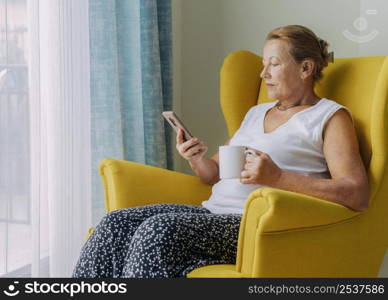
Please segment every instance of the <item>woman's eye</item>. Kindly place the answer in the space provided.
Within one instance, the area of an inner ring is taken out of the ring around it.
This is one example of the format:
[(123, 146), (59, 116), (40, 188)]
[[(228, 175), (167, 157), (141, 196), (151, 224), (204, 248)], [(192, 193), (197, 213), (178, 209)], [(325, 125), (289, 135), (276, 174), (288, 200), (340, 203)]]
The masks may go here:
[(270, 63), (267, 65), (268, 64), (263, 64), (263, 66), (265, 69), (268, 65), (272, 67), (275, 67), (279, 65), (279, 63)]

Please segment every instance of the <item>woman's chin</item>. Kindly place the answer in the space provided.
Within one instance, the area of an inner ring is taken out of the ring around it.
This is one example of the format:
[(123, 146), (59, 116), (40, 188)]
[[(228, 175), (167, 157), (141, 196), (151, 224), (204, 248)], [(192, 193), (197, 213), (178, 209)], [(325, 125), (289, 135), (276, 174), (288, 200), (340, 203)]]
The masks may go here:
[(267, 93), (267, 97), (270, 99), (277, 99), (277, 97), (276, 93), (275, 93), (268, 91)]

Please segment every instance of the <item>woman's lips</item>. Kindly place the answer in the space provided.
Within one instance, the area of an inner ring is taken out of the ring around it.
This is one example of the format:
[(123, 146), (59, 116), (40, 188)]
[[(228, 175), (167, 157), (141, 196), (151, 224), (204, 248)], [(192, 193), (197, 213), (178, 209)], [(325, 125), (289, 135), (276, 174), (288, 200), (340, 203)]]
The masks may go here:
[(275, 85), (273, 84), (268, 84), (267, 82), (266, 86), (269, 87), (273, 87)]

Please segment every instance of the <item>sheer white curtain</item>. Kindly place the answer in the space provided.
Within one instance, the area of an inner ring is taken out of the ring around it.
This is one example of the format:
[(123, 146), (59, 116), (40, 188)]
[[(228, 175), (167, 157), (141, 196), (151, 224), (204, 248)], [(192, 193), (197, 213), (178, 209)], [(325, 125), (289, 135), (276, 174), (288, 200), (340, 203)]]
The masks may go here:
[[(91, 213), (90, 110), (89, 72), (89, 43), (88, 0), (28, 0), (29, 32), (29, 69), (31, 170), (31, 209), (32, 231), (32, 277), (44, 276), (57, 277), (66, 277), (70, 276), (82, 245), (85, 241), (86, 231), (91, 223)], [(42, 272), (41, 261), (44, 243), (48, 243), (49, 273)]]
[(89, 27), (88, 0), (0, 0), (0, 277), (66, 277), (70, 276), (86, 236), (86, 231), (91, 223), (91, 178), (90, 113)]
[(30, 189), (29, 180), (30, 176), (29, 153), (28, 90), (27, 37), (28, 29), (26, 25), (26, 0), (0, 0), (0, 272), (1, 276), (12, 271), (24, 269), (26, 262), (25, 257), (29, 255), (31, 230), (30, 199)]

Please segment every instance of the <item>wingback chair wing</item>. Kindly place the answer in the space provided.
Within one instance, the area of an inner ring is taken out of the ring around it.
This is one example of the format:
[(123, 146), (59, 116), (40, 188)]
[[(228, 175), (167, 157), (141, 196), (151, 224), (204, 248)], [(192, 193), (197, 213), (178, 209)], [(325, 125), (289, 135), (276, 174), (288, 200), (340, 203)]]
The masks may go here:
[[(362, 157), (367, 168), (371, 191), (371, 196), (368, 210), (362, 213), (353, 211), (341, 205), (306, 195), (265, 187), (252, 192), (247, 199), (240, 228), (236, 264), (230, 265), (211, 265), (198, 268), (189, 273), (189, 277), (376, 277), (388, 247), (388, 173), (387, 162), (388, 140), (388, 116), (387, 112), (388, 88), (388, 57), (383, 57), (338, 58), (324, 70), (324, 79), (316, 86), (317, 94), (347, 106), (352, 112), (359, 140)], [(110, 159), (101, 161), (100, 172), (104, 186), (105, 202), (107, 212), (117, 209), (155, 203), (182, 203), (198, 205), (210, 196), (211, 186), (203, 183), (197, 177), (132, 162)], [(267, 98), (266, 86), (259, 76), (262, 68), (261, 57), (248, 51), (238, 51), (226, 56), (221, 71), (221, 104), (230, 137), (236, 131), (249, 108), (259, 103), (273, 101)]]

